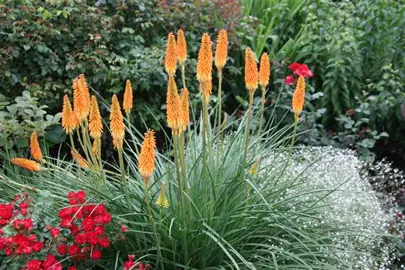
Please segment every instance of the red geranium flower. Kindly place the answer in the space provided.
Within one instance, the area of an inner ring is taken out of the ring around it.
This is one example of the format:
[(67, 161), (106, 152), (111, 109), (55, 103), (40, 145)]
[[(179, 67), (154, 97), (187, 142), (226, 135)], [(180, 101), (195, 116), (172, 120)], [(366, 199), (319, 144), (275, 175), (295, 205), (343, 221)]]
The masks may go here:
[(67, 248), (66, 244), (61, 244), (57, 246), (57, 250), (60, 255), (65, 255), (67, 252)]
[(60, 229), (55, 227), (56, 228), (51, 229), (50, 233), (53, 238), (58, 238), (60, 234)]
[(78, 226), (74, 225), (73, 224), (70, 228), (71, 233), (72, 235), (76, 235), (80, 230)]
[(110, 243), (108, 237), (101, 237), (103, 238), (99, 238), (98, 243), (100, 247), (105, 248), (109, 247)]
[(39, 241), (35, 241), (37, 242), (33, 243), (32, 248), (35, 252), (37, 252), (41, 251), (44, 247), (44, 246), (43, 242)]
[(89, 243), (93, 245), (96, 245), (98, 242), (98, 235), (94, 232), (86, 232), (86, 238)]
[(71, 218), (66, 218), (68, 219), (62, 219), (60, 226), (66, 228), (70, 228), (72, 226), (71, 222)]
[(112, 220), (112, 218), (111, 214), (107, 213), (106, 212), (103, 216), (103, 223), (106, 224), (110, 223)]
[(94, 248), (91, 253), (90, 258), (93, 260), (97, 260), (101, 259), (102, 254), (101, 251), (95, 248)]
[(85, 244), (86, 242), (86, 235), (84, 233), (80, 233), (78, 234), (77, 234), (74, 240), (75, 243), (78, 244)]
[(42, 269), (41, 264), (43, 263), (39, 260), (31, 260), (27, 262), (27, 266), (28, 270), (40, 270)]
[(308, 67), (306, 64), (301, 64), (296, 62), (290, 65), (289, 66), (289, 67), (297, 76), (310, 77), (312, 78), (313, 77), (313, 73)]
[(68, 254), (71, 256), (77, 254), (80, 250), (80, 248), (76, 245), (74, 244), (68, 247)]
[(103, 226), (96, 226), (94, 230), (97, 235), (101, 235), (105, 234), (105, 230)]
[(290, 75), (286, 77), (285, 80), (285, 84), (289, 85), (294, 84), (296, 84), (296, 80), (293, 75)]
[(93, 219), (89, 218), (85, 218), (82, 223), (82, 229), (87, 232), (87, 231), (91, 231), (93, 230), (95, 225)]

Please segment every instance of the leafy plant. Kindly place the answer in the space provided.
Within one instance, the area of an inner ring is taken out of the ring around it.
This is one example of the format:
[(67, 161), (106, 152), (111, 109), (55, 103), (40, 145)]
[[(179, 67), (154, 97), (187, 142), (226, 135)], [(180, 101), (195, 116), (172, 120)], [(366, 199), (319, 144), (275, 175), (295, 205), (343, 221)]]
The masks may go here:
[(28, 91), (24, 91), (22, 96), (15, 98), (15, 103), (10, 103), (2, 96), (0, 96), (0, 100), (3, 100), (0, 106), (0, 146), (5, 147), (9, 152), (13, 147), (22, 148), (26, 148), (29, 144), (29, 138), (32, 132), (36, 131), (41, 135), (46, 137), (48, 142), (52, 144), (61, 143), (63, 136), (63, 132), (61, 128), (58, 124), (62, 114), (50, 115), (44, 110), (48, 108), (46, 105), (39, 106), (38, 98), (32, 97)]

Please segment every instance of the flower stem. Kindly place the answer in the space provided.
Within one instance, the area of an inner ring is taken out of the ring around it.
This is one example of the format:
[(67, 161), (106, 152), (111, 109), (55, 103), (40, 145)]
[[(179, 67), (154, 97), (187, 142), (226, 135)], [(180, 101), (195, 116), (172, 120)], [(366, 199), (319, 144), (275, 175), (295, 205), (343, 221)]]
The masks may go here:
[(128, 207), (130, 210), (131, 206), (129, 196), (128, 188), (126, 180), (125, 171), (123, 160), (123, 152), (122, 148), (118, 148), (118, 152), (120, 168), (121, 176), (121, 185), (124, 192)]
[(185, 65), (184, 62), (181, 66), (182, 78), (183, 88), (187, 88), (186, 85), (185, 69)]
[(260, 121), (258, 133), (258, 136), (262, 135), (261, 134), (262, 129), (264, 120), (264, 110), (265, 100), (265, 96), (266, 90), (264, 86), (262, 86), (261, 89), (262, 95), (261, 100), (260, 117)]
[(250, 135), (250, 126), (252, 114), (253, 96), (254, 92), (253, 91), (249, 91), (249, 98), (248, 113), (248, 117), (246, 127), (245, 140), (244, 153), (242, 163), (242, 170), (241, 174), (242, 180), (244, 176), (244, 172), (247, 162), (247, 155), (249, 143)]
[(222, 115), (222, 69), (218, 70), (218, 78), (219, 82), (218, 83), (218, 117), (217, 121), (218, 126), (217, 127), (218, 139), (218, 143), (217, 162), (217, 166), (219, 169), (222, 152), (222, 125), (221, 121)]
[(174, 155), (176, 170), (178, 184), (179, 194), (179, 205), (180, 215), (182, 218), (182, 237), (184, 249), (185, 263), (186, 265), (188, 262), (188, 255), (187, 236), (185, 214), (183, 195), (183, 189), (182, 178), (180, 169), (179, 150), (178, 152), (179, 146), (179, 136), (175, 135), (173, 136), (174, 150)]
[(152, 224), (152, 212), (150, 203), (149, 192), (149, 185), (145, 185), (145, 199), (147, 206), (149, 221), (150, 224)]

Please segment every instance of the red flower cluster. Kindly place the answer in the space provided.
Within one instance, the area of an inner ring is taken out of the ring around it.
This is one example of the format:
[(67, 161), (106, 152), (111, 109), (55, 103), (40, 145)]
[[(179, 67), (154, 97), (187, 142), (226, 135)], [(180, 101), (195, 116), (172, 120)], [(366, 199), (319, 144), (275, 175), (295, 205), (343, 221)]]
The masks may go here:
[[(34, 227), (33, 219), (24, 217), (28, 214), (28, 212), (31, 202), (28, 194), (25, 193), (21, 195), (16, 195), (12, 202), (8, 204), (0, 204), (0, 234), (3, 234), (0, 238), (0, 251), (3, 251), (6, 256), (10, 256), (14, 255), (18, 256), (29, 255), (33, 253), (41, 251), (44, 247), (43, 242), (39, 241), (35, 235), (31, 233)], [(5, 226), (11, 227), (15, 233), (10, 235), (3, 235)]]
[[(86, 203), (86, 195), (84, 191), (70, 192), (67, 197), (71, 206), (66, 208), (61, 209), (58, 215), (61, 219), (60, 226), (63, 228), (69, 229), (72, 237), (73, 243), (69, 245), (61, 242), (57, 247), (57, 250), (60, 255), (67, 255), (72, 256), (77, 260), (86, 260), (88, 253), (91, 260), (100, 260), (102, 256), (100, 249), (109, 247), (110, 243), (109, 237), (105, 235), (105, 230), (104, 226), (110, 223), (112, 220), (111, 214), (106, 210), (103, 204), (92, 204)], [(52, 237), (57, 237), (60, 231), (51, 231)]]
[(25, 234), (21, 232), (13, 236), (7, 237), (0, 237), (0, 250), (4, 251), (7, 256), (16, 255), (29, 255), (35, 252), (39, 252), (43, 249), (44, 245), (42, 242), (37, 240), (34, 234), (25, 235)]
[[(306, 64), (301, 64), (296, 62), (290, 65), (289, 64), (289, 69), (291, 69), (296, 76), (303, 76), (304, 78), (308, 77), (312, 78), (314, 75), (312, 71), (310, 70)], [(290, 75), (285, 78), (285, 84), (289, 85), (294, 84), (296, 84), (296, 78), (293, 76), (295, 75)]]
[(0, 226), (3, 226), (7, 224), (12, 218), (13, 214), (13, 210), (14, 208), (12, 204), (0, 204)]
[(147, 270), (151, 269), (149, 264), (143, 265), (145, 264), (135, 262), (134, 259), (135, 259), (135, 255), (128, 255), (128, 260), (124, 262), (124, 270), (130, 270), (128, 269), (139, 270)]
[(21, 269), (28, 270), (62, 270), (62, 266), (60, 262), (56, 259), (54, 255), (48, 254), (45, 260), (43, 261), (35, 259), (31, 260), (27, 262), (27, 267)]

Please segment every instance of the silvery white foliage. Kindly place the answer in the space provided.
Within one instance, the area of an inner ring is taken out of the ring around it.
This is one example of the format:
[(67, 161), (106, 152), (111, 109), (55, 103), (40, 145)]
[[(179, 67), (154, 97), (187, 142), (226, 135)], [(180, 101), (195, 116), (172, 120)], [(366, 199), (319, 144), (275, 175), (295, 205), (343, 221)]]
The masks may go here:
[[(390, 254), (391, 248), (384, 240), (383, 234), (387, 234), (387, 229), (393, 210), (389, 209), (384, 209), (378, 192), (374, 190), (370, 182), (381, 182), (382, 178), (388, 182), (395, 178), (398, 182), (402, 181), (397, 172), (387, 164), (383, 162), (371, 167), (358, 159), (353, 151), (326, 147), (317, 147), (313, 148), (302, 148), (295, 151), (289, 159), (289, 153), (273, 153), (262, 157), (260, 176), (264, 178), (269, 175), (276, 175), (282, 171), (281, 179), (268, 179), (275, 189), (284, 185), (289, 187), (283, 195), (282, 201), (297, 211), (305, 211), (316, 217), (311, 219), (296, 219), (303, 228), (324, 228), (327, 235), (331, 238), (333, 243), (323, 248), (328, 257), (337, 262), (337, 269), (386, 269), (391, 262)], [(372, 168), (379, 172), (373, 176), (369, 173)], [(290, 160), (287, 165), (286, 160)]]

